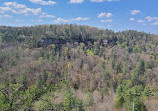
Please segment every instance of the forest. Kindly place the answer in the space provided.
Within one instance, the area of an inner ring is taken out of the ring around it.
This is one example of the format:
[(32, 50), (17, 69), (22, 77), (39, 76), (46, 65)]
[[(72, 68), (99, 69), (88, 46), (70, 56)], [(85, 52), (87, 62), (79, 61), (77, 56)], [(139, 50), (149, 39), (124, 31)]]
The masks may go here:
[(0, 26), (0, 111), (157, 111), (158, 107), (158, 35), (132, 30), (128, 30), (120, 32), (116, 32), (107, 29), (105, 30), (83, 25), (69, 24), (64, 24), (62, 25), (40, 25), (28, 27), (16, 27)]

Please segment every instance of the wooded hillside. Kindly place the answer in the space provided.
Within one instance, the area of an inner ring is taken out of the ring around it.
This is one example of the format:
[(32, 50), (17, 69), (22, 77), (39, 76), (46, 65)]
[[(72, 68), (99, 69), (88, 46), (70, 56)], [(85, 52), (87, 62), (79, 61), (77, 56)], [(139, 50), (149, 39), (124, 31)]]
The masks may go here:
[(103, 30), (93, 27), (72, 24), (66, 25), (41, 25), (29, 27), (12, 27), (0, 26), (0, 110), (5, 111), (40, 111), (44, 110), (67, 111), (124, 111), (136, 111), (157, 111), (158, 105), (158, 36), (153, 34), (131, 30), (116, 33), (111, 30)]

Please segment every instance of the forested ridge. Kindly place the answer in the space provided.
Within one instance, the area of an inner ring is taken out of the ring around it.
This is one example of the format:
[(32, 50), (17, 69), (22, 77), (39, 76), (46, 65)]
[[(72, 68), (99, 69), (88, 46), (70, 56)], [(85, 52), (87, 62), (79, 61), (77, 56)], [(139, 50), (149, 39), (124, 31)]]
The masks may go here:
[(66, 24), (62, 25), (41, 25), (29, 27), (12, 27), (0, 26), (0, 111), (41, 111), (45, 110), (62, 111), (138, 111), (157, 111), (158, 107), (158, 35), (151, 34), (143, 32), (139, 32), (134, 30), (130, 30), (119, 32), (115, 32), (111, 30), (102, 30), (94, 27), (71, 24)]

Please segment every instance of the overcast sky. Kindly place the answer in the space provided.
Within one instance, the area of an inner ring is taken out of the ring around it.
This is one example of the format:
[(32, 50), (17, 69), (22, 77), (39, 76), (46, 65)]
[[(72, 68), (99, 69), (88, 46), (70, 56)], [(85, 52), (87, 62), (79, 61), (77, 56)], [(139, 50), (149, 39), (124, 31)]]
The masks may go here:
[(67, 23), (68, 24), (72, 23), (85, 25), (94, 26), (103, 29), (111, 29), (115, 31), (131, 30), (135, 30), (148, 32), (156, 34), (158, 34), (158, 0), (0, 0), (0, 25), (11, 26), (29, 26), (43, 24), (63, 24)]

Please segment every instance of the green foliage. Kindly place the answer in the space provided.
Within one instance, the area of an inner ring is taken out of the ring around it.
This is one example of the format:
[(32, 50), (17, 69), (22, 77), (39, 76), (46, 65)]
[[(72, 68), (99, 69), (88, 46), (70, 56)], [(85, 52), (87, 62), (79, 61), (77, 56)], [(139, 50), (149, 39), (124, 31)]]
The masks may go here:
[(99, 49), (98, 45), (100, 45), (96, 42), (94, 42), (94, 44), (93, 53), (96, 55), (100, 54), (99, 53)]
[(110, 62), (112, 69), (116, 68), (115, 67), (115, 59), (113, 57)]
[(115, 103), (115, 108), (118, 109), (123, 107), (124, 102), (125, 102), (123, 97), (119, 97), (119, 99), (118, 97)]
[(128, 71), (127, 66), (125, 64), (122, 70), (123, 74), (126, 74)]
[(38, 62), (40, 65), (43, 59), (42, 57), (39, 57)]
[(153, 95), (152, 92), (148, 86), (147, 85), (144, 89), (143, 96), (144, 96), (148, 97)]
[(101, 61), (100, 63), (100, 67), (103, 68), (105, 68), (105, 61)]
[(91, 93), (88, 93), (86, 97), (86, 101), (85, 102), (86, 106), (89, 106), (87, 107), (92, 106), (93, 106), (94, 102), (94, 101), (93, 97)]
[(137, 66), (137, 70), (138, 70), (140, 74), (144, 74), (145, 70), (145, 63), (143, 59), (141, 59)]
[(139, 86), (135, 86), (130, 89), (129, 89), (128, 93), (130, 94), (132, 100), (136, 98), (134, 97), (138, 98), (142, 96), (143, 88), (140, 84)]
[[(35, 110), (39, 110), (37, 111), (42, 110), (51, 110), (49, 109), (54, 110), (56, 109), (56, 106), (53, 104), (52, 99), (52, 95), (54, 95), (53, 92), (49, 91), (45, 93), (44, 93), (42, 97), (37, 101), (34, 103), (34, 107), (32, 108)], [(54, 97), (56, 97), (55, 95)]]
[(67, 111), (85, 111), (84, 108), (82, 101), (82, 100), (79, 99), (74, 96), (71, 90), (68, 90), (65, 94), (63, 99), (62, 106), (63, 107), (62, 110)]
[(140, 46), (139, 45), (135, 45), (134, 50), (135, 52), (140, 53), (141, 51)]
[[(148, 86), (152, 86), (156, 89), (157, 79), (156, 81), (157, 75), (158, 60), (157, 48), (158, 44), (156, 35), (139, 32), (130, 30), (116, 33), (110, 30), (100, 30), (93, 27), (69, 24), (63, 25), (43, 25), (28, 27), (0, 27), (0, 86), (1, 84), (0, 93), (0, 110), (22, 111), (45, 110), (63, 110), (67, 111), (71, 110), (78, 111), (84, 111), (83, 101), (75, 97), (71, 91), (66, 89), (75, 88), (75, 91), (80, 91), (85, 92), (90, 91), (85, 98), (85, 105), (87, 109), (94, 110), (99, 110), (95, 106), (92, 92), (95, 88), (100, 93), (101, 91), (101, 99), (104, 103), (104, 97), (107, 96), (111, 97), (111, 93), (116, 93), (115, 104), (115, 108), (124, 108), (127, 110), (132, 110), (134, 103), (134, 109), (141, 111), (146, 110), (143, 101), (144, 100), (148, 101), (148, 97), (153, 96), (153, 92), (151, 90)], [(65, 95), (61, 98), (59, 103), (56, 103), (56, 93), (62, 94), (66, 91)], [(156, 90), (154, 94), (157, 95)], [(95, 104), (98, 106), (99, 102)]]
[(17, 80), (19, 84), (23, 85), (25, 88), (27, 84), (26, 75), (25, 74), (21, 74), (18, 78), (18, 80)]
[(52, 63), (53, 61), (53, 56), (51, 54), (49, 57), (49, 62)]
[(116, 74), (120, 73), (121, 72), (121, 68), (119, 62), (116, 62), (114, 69), (115, 69)]
[(10, 110), (8, 111), (18, 110), (16, 109), (20, 107), (17, 105), (22, 103), (18, 102), (18, 101), (21, 94), (21, 91), (19, 89), (23, 86), (19, 84), (16, 84), (8, 83), (7, 87), (6, 85), (1, 85), (0, 88), (0, 110)]
[(12, 61), (10, 65), (11, 65), (11, 69), (14, 65), (15, 67), (15, 61)]
[(117, 41), (116, 44), (121, 47), (121, 45), (119, 41)]
[(133, 50), (133, 48), (132, 47), (128, 47), (127, 50), (130, 54)]
[(36, 102), (35, 105), (35, 109), (39, 111), (40, 110), (46, 110), (47, 102), (40, 100)]
[(139, 72), (137, 68), (136, 67), (132, 73), (132, 81), (136, 83), (139, 82)]
[(108, 69), (107, 68), (104, 70), (103, 77), (104, 81), (105, 81), (110, 78), (110, 73)]
[(56, 47), (55, 44), (52, 44), (52, 48), (55, 50)]
[[(151, 95), (152, 93), (147, 86), (145, 89), (141, 86), (143, 85), (137, 85), (132, 87), (132, 85), (131, 81), (124, 81), (123, 84), (118, 86), (116, 92), (116, 93), (118, 97), (116, 98), (115, 107), (116, 108), (120, 108), (125, 107), (129, 109), (129, 111), (133, 111), (133, 105), (134, 103), (134, 107), (135, 111), (146, 111), (146, 108), (144, 104), (141, 100), (141, 98), (142, 98), (146, 95), (148, 97), (153, 95)], [(125, 105), (130, 104), (130, 106), (129, 107)]]
[(37, 84), (36, 82), (37, 87), (42, 89), (43, 88), (41, 87), (46, 85), (47, 78), (48, 80), (48, 75), (46, 71), (44, 70), (41, 75), (40, 74), (37, 80)]
[(87, 49), (86, 52), (87, 55), (94, 55), (92, 51), (92, 50)]
[(0, 67), (0, 77), (2, 74), (2, 69)]
[(58, 62), (60, 57), (59, 56), (59, 52), (57, 55), (57, 58)]
[(135, 84), (139, 84), (137, 83), (141, 82), (140, 77), (142, 74), (143, 76), (145, 71), (146, 67), (145, 69), (145, 64), (144, 60), (140, 60), (139, 62), (132, 73), (132, 79)]
[(134, 99), (136, 100), (130, 104), (128, 111), (147, 111), (146, 107), (143, 102), (138, 99)]
[(1, 32), (0, 34), (0, 46), (2, 43), (2, 38), (3, 34)]
[(119, 47), (124, 48), (128, 45), (126, 44), (128, 43), (124, 42), (121, 44), (118, 40), (116, 43)]

